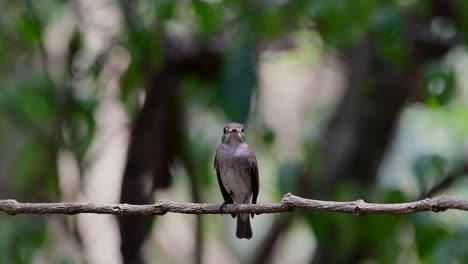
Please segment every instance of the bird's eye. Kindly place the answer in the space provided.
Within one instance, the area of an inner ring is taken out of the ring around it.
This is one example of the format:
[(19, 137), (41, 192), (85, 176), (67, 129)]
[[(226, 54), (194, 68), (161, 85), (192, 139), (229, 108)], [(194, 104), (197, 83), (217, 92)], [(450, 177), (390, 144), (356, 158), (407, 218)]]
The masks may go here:
[(224, 135), (227, 131), (227, 128), (225, 126), (223, 129), (223, 130)]
[(242, 126), (241, 131), (243, 134), (244, 132), (244, 128)]

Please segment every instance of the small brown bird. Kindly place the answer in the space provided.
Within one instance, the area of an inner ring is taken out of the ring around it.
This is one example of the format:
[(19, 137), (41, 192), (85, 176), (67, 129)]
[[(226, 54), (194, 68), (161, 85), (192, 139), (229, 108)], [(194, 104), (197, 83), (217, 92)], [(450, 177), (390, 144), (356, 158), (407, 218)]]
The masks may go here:
[[(245, 141), (243, 125), (238, 123), (229, 123), (224, 126), (221, 143), (217, 150), (214, 162), (218, 182), (225, 202), (221, 208), (226, 204), (240, 203), (249, 204), (256, 204), (259, 191), (259, 179), (257, 161), (254, 152)], [(237, 224), (236, 235), (239, 239), (244, 238), (249, 239), (253, 236), (248, 213), (239, 215), (232, 214), (232, 218), (237, 216)], [(252, 213), (252, 218), (255, 216)]]

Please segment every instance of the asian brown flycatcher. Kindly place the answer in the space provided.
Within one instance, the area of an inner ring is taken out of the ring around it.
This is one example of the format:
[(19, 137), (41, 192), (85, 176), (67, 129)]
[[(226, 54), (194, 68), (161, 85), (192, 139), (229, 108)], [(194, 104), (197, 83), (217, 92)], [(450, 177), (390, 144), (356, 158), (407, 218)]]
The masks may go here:
[[(218, 183), (225, 202), (221, 208), (226, 204), (256, 204), (259, 191), (259, 179), (257, 161), (254, 152), (246, 142), (244, 135), (244, 128), (242, 124), (236, 123), (229, 123), (224, 126), (221, 143), (217, 150), (214, 162), (214, 166), (216, 171)], [(252, 231), (248, 214), (242, 214), (238, 215), (232, 214), (232, 217), (237, 217), (237, 223), (236, 236), (240, 239), (244, 238), (249, 239), (252, 237)], [(255, 216), (251, 214), (252, 218)]]

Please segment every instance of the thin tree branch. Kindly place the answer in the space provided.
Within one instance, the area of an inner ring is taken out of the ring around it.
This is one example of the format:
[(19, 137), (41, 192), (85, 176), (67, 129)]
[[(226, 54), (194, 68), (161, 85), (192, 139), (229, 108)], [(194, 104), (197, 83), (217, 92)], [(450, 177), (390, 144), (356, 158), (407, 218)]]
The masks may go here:
[(295, 209), (302, 209), (311, 211), (332, 212), (336, 212), (360, 215), (365, 214), (407, 214), (424, 211), (440, 212), (449, 209), (468, 211), (468, 201), (444, 196), (440, 196), (433, 198), (427, 198), (413, 202), (387, 204), (367, 203), (361, 200), (346, 202), (324, 201), (308, 199), (303, 198), (287, 193), (280, 203), (250, 204), (246, 204), (226, 205), (222, 212), (219, 210), (221, 205), (215, 204), (191, 203), (184, 203), (169, 201), (160, 201), (153, 204), (142, 205), (120, 204), (101, 204), (70, 202), (68, 203), (21, 203), (14, 200), (0, 200), (0, 210), (11, 215), (20, 214), (62, 214), (71, 215), (84, 213), (101, 214), (109, 214), (121, 216), (136, 215), (162, 215), (167, 213), (196, 214), (247, 214), (254, 213), (259, 214), (278, 213), (291, 211)]
[(468, 174), (468, 162), (463, 165), (463, 166), (460, 170), (454, 171), (447, 175), (439, 182), (433, 186), (423, 194), (420, 197), (420, 199), (433, 196), (438, 193), (452, 186), (452, 184), (458, 180), (458, 179), (467, 174)]

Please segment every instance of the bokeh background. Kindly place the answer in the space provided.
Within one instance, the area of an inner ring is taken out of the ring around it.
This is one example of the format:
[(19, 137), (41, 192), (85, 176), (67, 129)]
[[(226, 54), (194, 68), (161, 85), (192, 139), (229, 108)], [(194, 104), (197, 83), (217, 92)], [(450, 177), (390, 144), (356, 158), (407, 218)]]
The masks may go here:
[[(32, 202), (71, 201), (106, 203), (150, 203), (159, 199), (213, 203), (223, 202), (212, 165), (224, 123), (234, 121), (245, 123), (247, 140), (256, 152), (260, 174), (260, 202), (278, 202), (286, 192), (317, 199), (340, 200), (364, 199), (375, 202), (403, 202), (440, 194), (468, 199), (468, 51), (468, 2), (463, 0), (278, 0), (242, 1), (206, 0), (83, 0), (79, 1), (26, 0), (0, 2), (0, 198)], [(235, 221), (228, 215), (168, 215), (148, 218), (88, 215), (66, 216), (0, 215), (0, 263), (354, 263), (468, 263), (468, 225), (466, 213), (449, 211), (438, 214), (422, 213), (404, 216), (358, 216), (328, 213), (309, 213), (297, 211), (293, 214), (258, 215), (253, 221), (254, 237), (249, 241), (235, 239)]]

